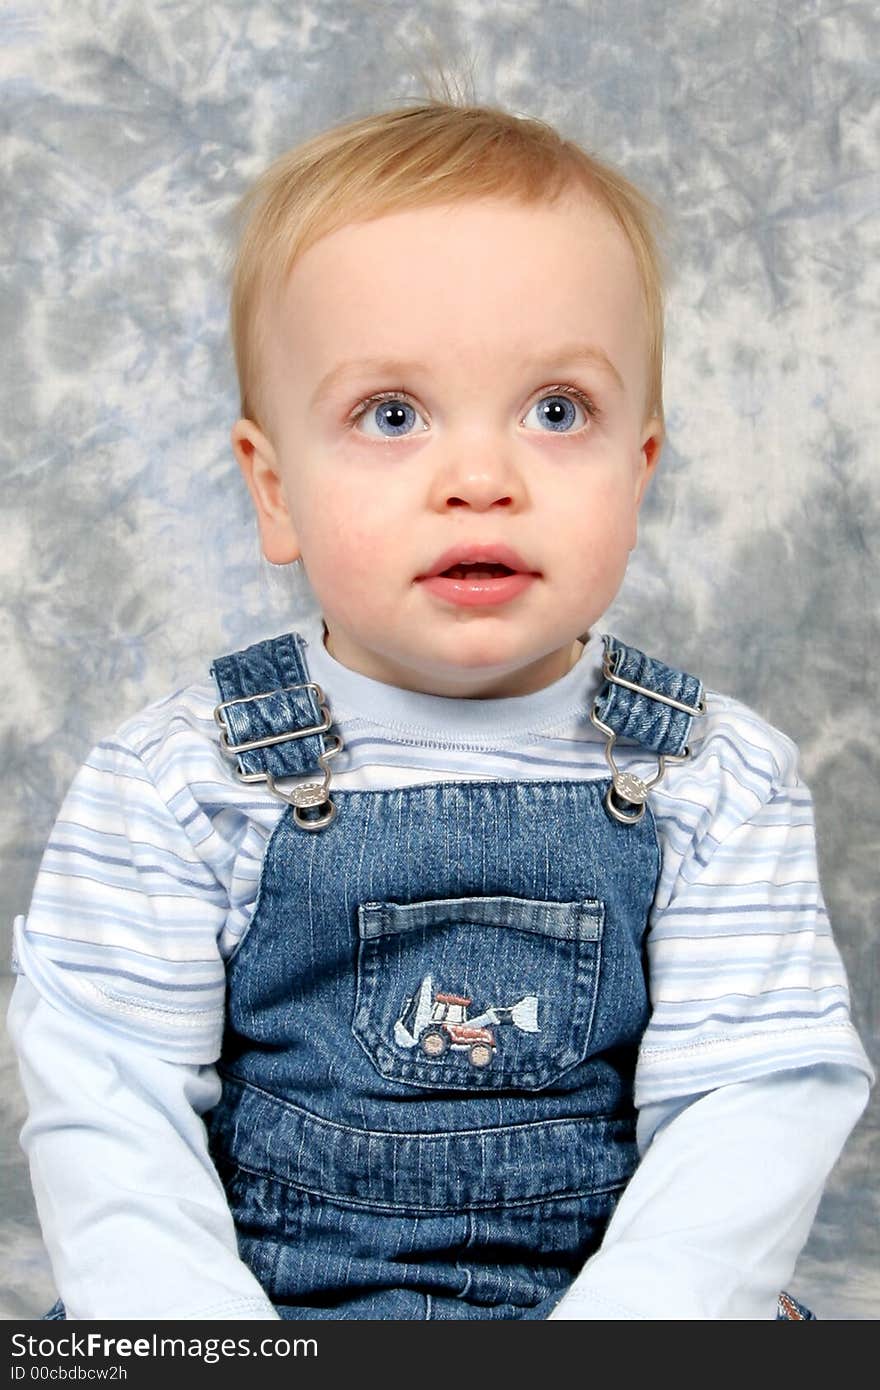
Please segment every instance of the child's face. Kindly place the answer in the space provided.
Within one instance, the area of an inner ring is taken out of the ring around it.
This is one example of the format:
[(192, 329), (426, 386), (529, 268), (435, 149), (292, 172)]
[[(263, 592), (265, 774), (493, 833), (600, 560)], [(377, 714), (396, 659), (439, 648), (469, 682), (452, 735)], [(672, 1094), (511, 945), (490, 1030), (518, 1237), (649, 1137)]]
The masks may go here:
[[(574, 194), (557, 206), (526, 206), (498, 199), (404, 211), (337, 230), (312, 245), (295, 265), (283, 293), (266, 310), (263, 367), (264, 431), (242, 419), (233, 430), (234, 445), (257, 508), (264, 553), (277, 564), (301, 557), (325, 618), (329, 650), (341, 663), (381, 681), (450, 697), (526, 694), (561, 677), (575, 659), (577, 637), (587, 632), (617, 594), (636, 535), (637, 510), (660, 448), (660, 423), (646, 418), (647, 330), (635, 258), (623, 234), (609, 215)], [(451, 564), (460, 547), (464, 563), (497, 558), (519, 572), (519, 578), (425, 577)]]

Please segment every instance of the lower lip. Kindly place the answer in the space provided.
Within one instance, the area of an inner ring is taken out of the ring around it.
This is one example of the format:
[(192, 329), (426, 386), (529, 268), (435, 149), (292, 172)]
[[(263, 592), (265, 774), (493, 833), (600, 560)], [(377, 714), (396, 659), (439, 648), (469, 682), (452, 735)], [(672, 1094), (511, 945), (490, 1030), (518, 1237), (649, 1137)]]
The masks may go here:
[(419, 582), (434, 595), (450, 603), (463, 607), (496, 605), (508, 602), (524, 592), (535, 580), (535, 574), (519, 572), (498, 577), (451, 578), (440, 575), (425, 578)]

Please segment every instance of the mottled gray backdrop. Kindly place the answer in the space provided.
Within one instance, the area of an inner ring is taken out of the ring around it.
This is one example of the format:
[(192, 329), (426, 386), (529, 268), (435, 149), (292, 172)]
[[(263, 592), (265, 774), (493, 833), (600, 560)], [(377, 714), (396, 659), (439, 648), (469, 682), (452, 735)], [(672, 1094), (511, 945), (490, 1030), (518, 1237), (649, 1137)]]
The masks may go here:
[[(857, 1020), (876, 1059), (879, 971), (874, 941), (878, 852), (878, 504), (875, 322), (877, 281), (878, 14), (872, 1), (735, 0), (389, 0), (211, 0), (4, 0), (0, 51), (3, 98), (3, 508), (0, 561), (3, 584), (3, 919), (26, 909), (41, 850), (69, 779), (91, 746), (142, 704), (206, 673), (211, 656), (293, 626), (303, 601), (260, 562), (255, 528), (227, 439), (237, 402), (226, 330), (229, 213), (239, 193), (274, 154), (326, 125), (425, 93), (424, 76), (441, 65), (477, 98), (548, 119), (640, 180), (668, 210), (674, 276), (669, 298), (668, 443), (644, 513), (642, 542), (611, 620), (622, 636), (703, 674), (710, 683), (743, 699), (798, 740), (817, 803), (825, 890), (853, 984)], [(830, 1186), (793, 1288), (827, 1317), (880, 1316), (876, 1109), (855, 1134)], [(6, 1150), (2, 1316), (33, 1317), (52, 1297), (18, 1140), (22, 1104), (8, 1050), (3, 1052)]]

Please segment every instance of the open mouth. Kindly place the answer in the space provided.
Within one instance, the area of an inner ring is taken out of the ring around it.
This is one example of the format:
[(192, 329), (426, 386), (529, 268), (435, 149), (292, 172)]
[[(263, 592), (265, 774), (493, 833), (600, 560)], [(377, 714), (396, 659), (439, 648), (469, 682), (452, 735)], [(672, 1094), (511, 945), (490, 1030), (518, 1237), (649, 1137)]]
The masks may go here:
[(442, 572), (442, 577), (456, 579), (479, 578), (498, 578), (510, 575), (517, 572), (503, 564), (489, 563), (470, 563), (453, 565)]
[[(537, 571), (528, 570), (528, 563), (510, 546), (475, 541), (474, 545), (460, 546), (441, 555), (427, 574), (418, 575), (418, 580), (434, 597), (458, 607), (497, 607), (520, 597), (539, 577)], [(452, 564), (442, 565), (451, 556), (455, 556)], [(500, 555), (507, 555), (507, 560), (500, 559)]]

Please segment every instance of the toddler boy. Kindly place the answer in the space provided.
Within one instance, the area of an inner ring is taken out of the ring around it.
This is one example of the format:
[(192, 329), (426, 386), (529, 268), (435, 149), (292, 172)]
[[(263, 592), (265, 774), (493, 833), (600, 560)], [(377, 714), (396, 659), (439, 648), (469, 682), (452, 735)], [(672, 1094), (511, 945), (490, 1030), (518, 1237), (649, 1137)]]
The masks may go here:
[(379, 114), (320, 135), (275, 164), (252, 193), (233, 286), (233, 330), (243, 400), (233, 439), (269, 562), (303, 562), (320, 612), (304, 629), (214, 660), (213, 678), (153, 704), (96, 747), (71, 787), (43, 861), (29, 914), (16, 920), (17, 984), (10, 1017), (31, 1112), (23, 1134), (46, 1242), (67, 1316), (169, 1318), (773, 1318), (836, 1156), (865, 1103), (871, 1071), (849, 1019), (847, 986), (817, 884), (810, 804), (790, 741), (736, 701), (704, 690), (700, 680), (596, 631), (621, 584), (663, 438), (661, 289), (647, 203), (627, 181), (545, 126), (486, 108), (433, 105)]

